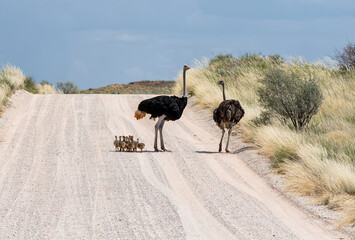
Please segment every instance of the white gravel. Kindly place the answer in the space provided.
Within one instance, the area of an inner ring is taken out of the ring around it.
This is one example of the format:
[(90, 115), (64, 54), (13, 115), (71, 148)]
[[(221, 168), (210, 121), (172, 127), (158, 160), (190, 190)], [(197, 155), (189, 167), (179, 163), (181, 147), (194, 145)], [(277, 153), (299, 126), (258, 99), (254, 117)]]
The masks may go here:
[[(220, 133), (205, 111), (199, 111), (189, 104), (180, 120), (166, 123), (164, 129), (166, 146), (172, 153), (153, 153), (154, 122), (147, 118), (137, 121), (133, 116), (138, 103), (148, 96), (140, 95), (32, 95), (20, 90), (12, 99), (14, 103), (0, 120), (0, 239), (280, 239), (351, 239), (347, 234), (333, 229), (333, 225), (312, 214), (274, 189), (266, 161), (248, 146), (242, 143), (239, 137), (232, 137), (231, 148), (236, 154), (217, 153)], [(114, 152), (113, 145), (114, 135), (133, 135), (146, 144), (146, 150), (142, 153)]]

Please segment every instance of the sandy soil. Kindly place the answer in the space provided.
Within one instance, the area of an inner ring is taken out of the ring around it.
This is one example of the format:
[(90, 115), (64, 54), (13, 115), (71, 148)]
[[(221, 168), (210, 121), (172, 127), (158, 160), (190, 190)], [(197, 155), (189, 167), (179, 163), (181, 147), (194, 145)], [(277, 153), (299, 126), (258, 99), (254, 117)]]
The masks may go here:
[[(133, 116), (138, 103), (148, 96), (138, 95), (34, 95), (19, 91), (13, 98), (13, 105), (0, 120), (0, 239), (278, 239), (351, 239), (346, 234), (334, 230), (332, 225), (307, 213), (273, 188), (254, 170), (247, 163), (250, 157), (257, 166), (254, 152), (248, 158), (248, 147), (242, 146), (238, 137), (232, 137), (231, 148), (235, 154), (217, 153), (220, 134), (208, 115), (195, 109), (189, 104), (180, 120), (166, 123), (164, 129), (166, 146), (172, 153), (153, 152), (154, 122), (147, 118), (137, 121)], [(142, 153), (115, 152), (113, 146), (114, 135), (133, 135), (146, 144), (146, 150)]]

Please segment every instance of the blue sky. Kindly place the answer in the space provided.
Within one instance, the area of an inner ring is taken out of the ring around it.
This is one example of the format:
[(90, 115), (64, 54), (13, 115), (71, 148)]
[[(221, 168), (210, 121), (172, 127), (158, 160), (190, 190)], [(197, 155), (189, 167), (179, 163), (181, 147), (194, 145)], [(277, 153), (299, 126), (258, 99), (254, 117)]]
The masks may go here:
[(194, 59), (211, 58), (216, 55), (230, 53), (237, 57), (246, 52), (261, 53), (265, 55), (278, 54), (285, 57), (294, 56), (302, 56), (311, 61), (328, 56), (333, 57), (335, 49), (341, 49), (350, 41), (355, 43), (355, 0), (259, 0), (239, 1), (181, 0), (177, 1), (161, 0), (31, 0), (0, 0), (0, 65), (9, 63), (20, 67), (26, 75), (32, 75), (37, 82), (46, 80), (54, 84), (59, 81), (72, 81), (82, 89), (94, 88), (110, 84), (144, 80), (173, 80), (184, 64), (192, 64)]

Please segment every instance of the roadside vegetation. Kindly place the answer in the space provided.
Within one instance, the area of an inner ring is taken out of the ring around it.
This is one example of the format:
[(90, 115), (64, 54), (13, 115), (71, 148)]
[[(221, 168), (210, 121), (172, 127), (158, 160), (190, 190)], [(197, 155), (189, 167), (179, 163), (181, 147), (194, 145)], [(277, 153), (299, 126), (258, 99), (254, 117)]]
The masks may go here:
[(20, 68), (11, 65), (7, 65), (2, 68), (0, 74), (0, 115), (4, 109), (8, 104), (8, 99), (16, 90), (23, 89), (29, 92), (36, 94), (45, 94), (56, 93), (54, 87), (48, 82), (44, 81), (37, 85), (35, 81), (32, 77), (26, 77)]
[(12, 93), (18, 89), (20, 89), (24, 88), (25, 76), (22, 71), (18, 68), (13, 66), (7, 65), (2, 68), (2, 70), (0, 73), (0, 114), (8, 103), (8, 98)]
[[(206, 59), (195, 62), (194, 67), (188, 72), (187, 87), (190, 95), (195, 97), (199, 106), (208, 109), (212, 112), (222, 100), (222, 91), (217, 82), (224, 79), (226, 86), (226, 99), (238, 99), (245, 110), (245, 116), (238, 125), (246, 141), (253, 142), (260, 148), (260, 152), (269, 157), (273, 168), (276, 173), (284, 175), (287, 180), (286, 186), (289, 191), (302, 196), (312, 196), (317, 203), (327, 204), (329, 208), (336, 210), (343, 210), (344, 216), (339, 224), (355, 226), (355, 72), (354, 68), (348, 65), (326, 64), (322, 62), (311, 63), (299, 58), (286, 60), (277, 55), (267, 56), (256, 54), (245, 54), (237, 58), (229, 54), (217, 56), (210, 60)], [(173, 92), (177, 94), (182, 90), (182, 76), (180, 75)]]
[(64, 94), (75, 94), (79, 92), (79, 90), (77, 86), (72, 82), (57, 82), (57, 86), (56, 87), (58, 91), (63, 93)]

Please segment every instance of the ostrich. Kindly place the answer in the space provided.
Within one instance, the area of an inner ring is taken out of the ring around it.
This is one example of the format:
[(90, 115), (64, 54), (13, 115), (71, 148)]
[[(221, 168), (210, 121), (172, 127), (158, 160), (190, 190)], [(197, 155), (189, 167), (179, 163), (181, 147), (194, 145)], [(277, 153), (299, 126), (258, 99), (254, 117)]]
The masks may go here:
[(239, 102), (240, 101), (234, 100), (226, 100), (225, 93), (225, 88), (224, 81), (219, 81), (218, 84), (222, 85), (223, 91), (223, 100), (218, 107), (214, 110), (213, 114), (213, 118), (216, 123), (222, 130), (222, 135), (219, 146), (219, 152), (223, 151), (222, 150), (222, 142), (226, 127), (228, 130), (228, 138), (225, 151), (229, 152), (228, 148), (230, 136), (232, 129), (232, 127), (238, 123), (244, 115), (244, 111)]
[(185, 108), (187, 104), (186, 81), (186, 71), (191, 68), (184, 64), (183, 71), (183, 96), (180, 98), (176, 96), (166, 96), (164, 95), (144, 100), (139, 104), (135, 114), (136, 119), (138, 120), (145, 117), (146, 113), (151, 114), (150, 120), (159, 117), (157, 122), (155, 126), (155, 130), (154, 147), (155, 151), (158, 152), (157, 141), (158, 129), (160, 133), (161, 150), (171, 152), (165, 148), (164, 144), (162, 131), (165, 121), (174, 121), (180, 119)]

